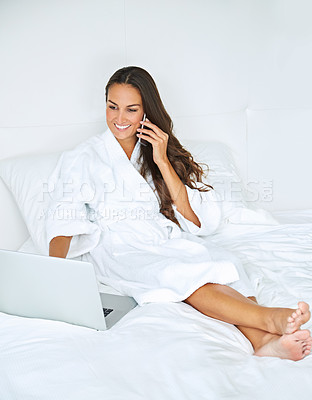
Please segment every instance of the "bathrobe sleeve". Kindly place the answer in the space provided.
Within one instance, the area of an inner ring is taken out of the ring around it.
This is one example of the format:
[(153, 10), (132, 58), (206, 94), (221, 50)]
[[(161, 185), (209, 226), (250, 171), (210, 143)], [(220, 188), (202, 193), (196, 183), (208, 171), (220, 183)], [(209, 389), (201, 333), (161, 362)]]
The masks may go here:
[[(187, 192), (189, 201), (192, 209), (197, 216), (201, 224), (200, 228), (192, 222), (186, 219), (177, 209), (175, 205), (173, 205), (174, 212), (177, 219), (178, 220), (183, 231), (188, 232), (192, 234), (200, 236), (204, 236), (209, 235), (215, 232), (219, 226), (221, 221), (221, 208), (218, 201), (217, 195), (213, 189), (207, 192), (202, 192), (197, 189), (193, 189), (186, 185), (185, 185)], [(198, 186), (202, 185), (197, 183)]]
[(97, 224), (91, 221), (88, 201), (93, 197), (94, 183), (92, 177), (94, 159), (83, 149), (79, 148), (62, 154), (55, 169), (52, 173), (49, 179), (50, 201), (46, 223), (46, 233), (48, 248), (50, 242), (54, 237), (61, 236), (73, 236), (68, 253), (67, 258), (72, 258), (77, 257), (92, 250), (99, 243), (101, 231)]

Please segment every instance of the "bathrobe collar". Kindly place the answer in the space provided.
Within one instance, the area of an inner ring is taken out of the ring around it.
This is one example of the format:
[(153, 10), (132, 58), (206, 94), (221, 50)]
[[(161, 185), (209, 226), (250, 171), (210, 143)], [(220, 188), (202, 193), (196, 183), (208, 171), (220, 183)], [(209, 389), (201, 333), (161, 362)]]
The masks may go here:
[(125, 152), (120, 144), (111, 131), (108, 129), (103, 135), (103, 139), (105, 143), (105, 146), (109, 154), (114, 171), (118, 173), (118, 176), (124, 178), (124, 182), (132, 191), (136, 184), (141, 185), (148, 190), (151, 196), (151, 200), (158, 202), (157, 196), (149, 184), (139, 172), (134, 165), (137, 161), (139, 156), (141, 144), (137, 141), (129, 160)]

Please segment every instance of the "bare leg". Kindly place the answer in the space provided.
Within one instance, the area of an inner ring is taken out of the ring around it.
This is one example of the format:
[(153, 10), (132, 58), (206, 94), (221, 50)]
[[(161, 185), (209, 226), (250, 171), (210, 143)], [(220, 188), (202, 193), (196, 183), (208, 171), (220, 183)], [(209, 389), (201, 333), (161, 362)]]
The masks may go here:
[[(280, 335), (276, 335), (270, 334), (268, 332), (255, 328), (236, 325), (236, 326), (244, 335), (251, 343), (255, 351), (256, 351), (262, 347), (263, 347), (263, 345), (267, 343), (269, 338), (271, 339), (280, 337)], [(258, 304), (256, 298), (254, 297), (249, 297), (247, 298), (251, 300), (255, 303)]]
[(245, 297), (230, 287), (223, 285), (209, 283), (203, 286), (196, 291), (184, 301), (188, 304), (192, 305), (197, 310), (210, 317), (230, 323), (240, 327), (254, 328), (277, 335), (282, 335), (285, 333), (292, 333), (300, 329), (301, 325), (308, 321), (310, 317), (310, 313), (308, 305), (301, 301), (297, 310), (286, 308), (278, 308), (264, 307)]

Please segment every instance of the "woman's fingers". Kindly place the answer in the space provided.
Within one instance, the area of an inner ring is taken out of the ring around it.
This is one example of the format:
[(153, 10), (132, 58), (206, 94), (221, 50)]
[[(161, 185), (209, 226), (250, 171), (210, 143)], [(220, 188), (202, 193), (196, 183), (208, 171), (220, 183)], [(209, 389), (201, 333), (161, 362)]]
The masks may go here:
[[(140, 123), (146, 126), (152, 130), (157, 136), (164, 137), (168, 137), (168, 134), (167, 134), (161, 130), (158, 126), (152, 123), (147, 119), (143, 122), (144, 121), (140, 121)], [(146, 131), (143, 130), (142, 132), (146, 133)], [(147, 132), (151, 132), (148, 130), (147, 130)]]
[(151, 137), (141, 133), (137, 133), (137, 136), (140, 137), (145, 140), (151, 143), (151, 144), (156, 143), (156, 140)]
[(149, 136), (155, 139), (160, 138), (161, 138), (160, 135), (151, 130), (138, 128), (137, 131), (141, 133)]

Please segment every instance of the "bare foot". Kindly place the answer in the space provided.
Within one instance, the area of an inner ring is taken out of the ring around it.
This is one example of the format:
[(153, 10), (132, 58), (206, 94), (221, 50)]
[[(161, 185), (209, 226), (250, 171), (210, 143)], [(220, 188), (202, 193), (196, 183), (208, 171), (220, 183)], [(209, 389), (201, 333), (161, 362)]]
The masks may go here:
[(268, 326), (268, 332), (275, 334), (280, 334), (280, 335), (293, 333), (301, 328), (301, 325), (305, 324), (309, 320), (311, 315), (308, 304), (304, 302), (298, 302), (298, 308), (294, 310), (285, 308), (271, 308), (271, 319)]
[(289, 359), (295, 361), (301, 360), (311, 352), (312, 338), (311, 338), (309, 330), (299, 330), (291, 334), (284, 334), (283, 336), (271, 335), (268, 342), (256, 351), (255, 351), (254, 355), (259, 356), (274, 357), (278, 357), (282, 359)]
[(309, 310), (309, 306), (307, 303), (303, 302), (299, 302), (298, 304), (298, 308), (293, 312), (291, 316), (289, 316), (287, 320), (287, 324), (285, 333), (292, 333), (296, 331), (305, 323), (310, 319), (311, 314)]

